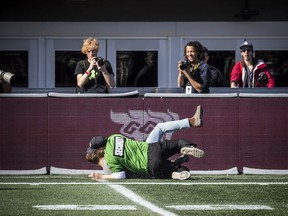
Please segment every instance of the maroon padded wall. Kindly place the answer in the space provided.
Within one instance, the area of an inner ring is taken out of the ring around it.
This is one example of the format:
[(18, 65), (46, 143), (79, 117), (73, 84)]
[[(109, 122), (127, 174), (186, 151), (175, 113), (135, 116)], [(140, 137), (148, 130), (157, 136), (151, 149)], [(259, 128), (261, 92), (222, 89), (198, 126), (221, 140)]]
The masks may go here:
[(126, 113), (130, 109), (143, 110), (143, 99), (139, 98), (49, 98), (49, 167), (51, 166), (63, 168), (80, 169), (85, 169), (96, 168), (85, 160), (85, 152), (92, 137), (98, 135), (108, 136), (115, 133), (119, 133), (122, 125), (114, 123), (111, 119), (112, 113)]
[(238, 150), (239, 146), (238, 137), (238, 98), (218, 98), (212, 99), (204, 98), (206, 99), (188, 98), (145, 98), (144, 110), (150, 110), (169, 113), (178, 114), (179, 119), (185, 118), (193, 116), (197, 106), (201, 104), (203, 111), (203, 126), (200, 128), (193, 128), (186, 129), (173, 133), (172, 139), (181, 138), (185, 138), (198, 145), (198, 147), (205, 151), (205, 156), (201, 159), (190, 157), (189, 163), (185, 164), (192, 170), (216, 170), (229, 169), (238, 165)]
[(48, 128), (47, 124), (48, 116), (48, 97), (42, 98), (0, 98), (0, 169), (20, 170), (37, 169), (47, 166), (48, 146)]
[(196, 144), (206, 152), (205, 157), (200, 159), (192, 158), (186, 165), (192, 170), (219, 170), (237, 167), (242, 170), (243, 166), (252, 168), (273, 169), (288, 169), (288, 98), (62, 98), (52, 97), (34, 98), (0, 97), (0, 170), (17, 169), (21, 170), (30, 169), (36, 169), (53, 166), (62, 168), (81, 169), (92, 169), (96, 167), (84, 160), (85, 151), (91, 138), (98, 134), (106, 136), (115, 133), (120, 133), (130, 138), (144, 140), (155, 125), (159, 122), (189, 117), (193, 115), (198, 104), (203, 106), (203, 126), (199, 128), (192, 128), (183, 130), (167, 135), (168, 139), (185, 138)]
[(240, 145), (239, 154), (239, 168), (245, 167), (272, 169), (288, 169), (288, 98), (239, 98), (239, 147)]

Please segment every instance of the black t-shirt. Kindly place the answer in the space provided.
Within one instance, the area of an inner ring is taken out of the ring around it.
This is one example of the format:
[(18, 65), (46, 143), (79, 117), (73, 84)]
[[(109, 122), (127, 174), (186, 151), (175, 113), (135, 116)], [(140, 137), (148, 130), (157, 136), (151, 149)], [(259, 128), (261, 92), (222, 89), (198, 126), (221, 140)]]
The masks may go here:
[[(83, 88), (81, 88), (77, 86), (76, 92), (84, 93), (107, 93), (109, 92), (103, 75), (101, 71), (99, 71), (97, 67), (96, 65), (89, 75), (89, 77)], [(86, 60), (82, 60), (77, 63), (74, 75), (76, 76), (79, 74), (84, 74), (88, 69), (90, 65), (87, 58)], [(108, 60), (105, 60), (105, 66), (109, 74), (110, 74), (114, 76), (114, 73), (111, 64)]]

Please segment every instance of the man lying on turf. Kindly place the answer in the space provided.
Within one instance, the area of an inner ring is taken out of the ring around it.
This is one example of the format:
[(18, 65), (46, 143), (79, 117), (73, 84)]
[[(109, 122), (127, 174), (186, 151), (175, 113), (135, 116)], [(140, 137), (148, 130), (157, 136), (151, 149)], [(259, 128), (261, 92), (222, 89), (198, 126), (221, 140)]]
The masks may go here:
[[(88, 176), (94, 180), (103, 179), (122, 179), (126, 178), (126, 172), (141, 175), (148, 175), (153, 178), (168, 178), (184, 180), (190, 177), (189, 169), (181, 164), (189, 160), (188, 155), (200, 158), (204, 156), (204, 152), (196, 147), (196, 145), (184, 139), (170, 140), (160, 141), (165, 133), (185, 128), (189, 128), (191, 126), (200, 127), (202, 123), (201, 114), (201, 106), (199, 105), (193, 117), (164, 123), (159, 123), (150, 134), (145, 142), (141, 142), (130, 139), (119, 134), (114, 134), (106, 138), (102, 136), (93, 137), (90, 143), (90, 147), (87, 149), (86, 160), (102, 167), (108, 166), (112, 173), (107, 172), (103, 174), (96, 173), (92, 173)], [(185, 157), (180, 157), (173, 161), (167, 159), (178, 153), (180, 153)]]

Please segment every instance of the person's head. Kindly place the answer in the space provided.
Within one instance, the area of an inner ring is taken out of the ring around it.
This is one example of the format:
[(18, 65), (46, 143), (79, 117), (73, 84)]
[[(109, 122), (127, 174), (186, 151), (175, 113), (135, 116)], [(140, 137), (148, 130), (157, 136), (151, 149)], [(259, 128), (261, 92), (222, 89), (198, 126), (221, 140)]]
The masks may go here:
[(86, 38), (88, 39), (84, 39), (81, 51), (82, 53), (87, 55), (88, 59), (91, 59), (93, 57), (97, 57), (97, 54), (99, 50), (99, 42), (96, 38), (90, 37)]
[(198, 61), (204, 60), (204, 51), (203, 47), (201, 43), (197, 41), (190, 41), (185, 45), (184, 54), (184, 55), (190, 62), (195, 63), (200, 62)]
[(146, 54), (146, 55), (145, 59), (147, 64), (150, 65), (155, 62), (157, 61), (156, 56), (153, 51), (151, 52), (148, 51)]
[(94, 164), (99, 164), (100, 159), (104, 157), (104, 148), (98, 148), (100, 149), (96, 149), (92, 152), (86, 153), (86, 160)]
[(204, 53), (204, 60), (207, 64), (208, 63), (209, 57), (209, 53), (207, 47), (203, 47)]
[(86, 151), (86, 160), (95, 164), (98, 164), (100, 159), (104, 157), (104, 152), (106, 144), (107, 141), (105, 137), (101, 136), (96, 136), (92, 138), (89, 144), (89, 146)]
[(241, 44), (240, 49), (241, 55), (243, 59), (248, 61), (251, 60), (252, 60), (253, 54), (253, 44), (248, 42), (249, 41), (243, 40), (245, 41)]

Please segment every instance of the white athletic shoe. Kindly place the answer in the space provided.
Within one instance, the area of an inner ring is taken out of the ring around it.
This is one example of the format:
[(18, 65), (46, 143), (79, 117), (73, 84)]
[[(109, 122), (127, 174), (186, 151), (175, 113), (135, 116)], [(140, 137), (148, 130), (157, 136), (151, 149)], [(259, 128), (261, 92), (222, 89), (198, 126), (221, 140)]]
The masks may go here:
[(181, 150), (181, 154), (186, 155), (190, 155), (198, 158), (202, 158), (204, 155), (204, 151), (200, 149), (196, 148), (192, 146), (191, 147), (187, 146), (186, 147), (182, 147)]
[(196, 111), (194, 115), (192, 116), (194, 117), (189, 118), (189, 122), (191, 126), (196, 127), (201, 127), (202, 125), (202, 109), (201, 105), (198, 105), (196, 109)]
[(201, 105), (198, 105), (196, 109), (196, 111), (193, 117), (191, 117), (195, 119), (195, 122), (193, 126), (196, 127), (201, 127), (202, 125), (202, 118), (201, 120), (202, 116), (202, 109)]
[(189, 171), (185, 171), (177, 172), (176, 171), (172, 173), (172, 179), (180, 180), (184, 180), (189, 179), (191, 175)]

